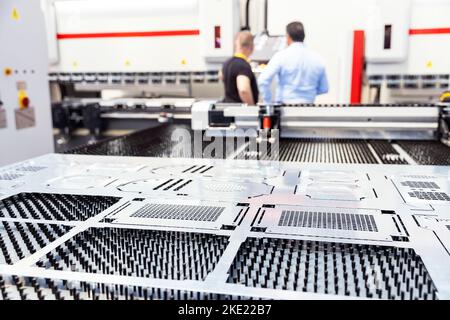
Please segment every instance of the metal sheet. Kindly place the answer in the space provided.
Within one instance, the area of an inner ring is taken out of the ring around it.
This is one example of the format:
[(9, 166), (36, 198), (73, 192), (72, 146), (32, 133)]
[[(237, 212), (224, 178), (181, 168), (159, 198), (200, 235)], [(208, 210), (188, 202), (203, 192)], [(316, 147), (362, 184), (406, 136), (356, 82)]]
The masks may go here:
[[(15, 185), (0, 204), (0, 231), (6, 223), (11, 226), (10, 232), (0, 232), (10, 257), (14, 257), (14, 265), (0, 262), (0, 272), (8, 285), (8, 297), (20, 297), (19, 293), (9, 275), (21, 276), (30, 298), (36, 298), (33, 281), (47, 285), (43, 278), (52, 279), (57, 289), (45, 291), (47, 298), (75, 298), (60, 281), (65, 280), (77, 289), (81, 298), (89, 299), (87, 288), (94, 285), (100, 299), (125, 298), (125, 288), (139, 299), (197, 298), (201, 299), (250, 298), (304, 299), (368, 298), (405, 299), (450, 299), (450, 255), (447, 247), (450, 202), (425, 199), (410, 201), (406, 196), (412, 189), (447, 192), (450, 187), (450, 168), (441, 166), (346, 164), (324, 164), (228, 160), (89, 156), (52, 154), (0, 169), (3, 175), (15, 176), (14, 180), (5, 181)], [(44, 181), (62, 181), (71, 176), (95, 176), (96, 167), (111, 180), (85, 184), (85, 180), (73, 180), (62, 189), (59, 184), (45, 186)], [(308, 197), (308, 187), (312, 182), (332, 186), (328, 197)], [(145, 193), (143, 186), (131, 184), (142, 179), (159, 179)], [(47, 232), (51, 240), (44, 242), (35, 238), (39, 232), (27, 232), (32, 227)], [(338, 197), (341, 186), (354, 186), (344, 197)], [(401, 280), (398, 288), (390, 282), (396, 277), (409, 280), (410, 286)], [(20, 239), (28, 233), (28, 240), (11, 242), (9, 233)], [(222, 186), (225, 171), (227, 184), (237, 187), (229, 189)], [(224, 188), (208, 189), (205, 181)], [(131, 182), (129, 190), (121, 190), (124, 181)], [(186, 181), (192, 180), (178, 191), (172, 191)], [(369, 281), (367, 272), (381, 281)], [(259, 171), (254, 182), (250, 173)], [(24, 226), (19, 230), (13, 222)]]

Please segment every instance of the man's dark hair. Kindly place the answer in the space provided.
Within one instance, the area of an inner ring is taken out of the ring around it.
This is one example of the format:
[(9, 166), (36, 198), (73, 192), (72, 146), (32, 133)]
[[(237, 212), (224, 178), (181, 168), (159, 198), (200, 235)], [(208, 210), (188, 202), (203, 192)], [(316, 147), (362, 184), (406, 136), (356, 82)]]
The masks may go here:
[(287, 25), (286, 30), (287, 33), (294, 42), (303, 42), (305, 37), (305, 34), (303, 24), (300, 22), (292, 22)]

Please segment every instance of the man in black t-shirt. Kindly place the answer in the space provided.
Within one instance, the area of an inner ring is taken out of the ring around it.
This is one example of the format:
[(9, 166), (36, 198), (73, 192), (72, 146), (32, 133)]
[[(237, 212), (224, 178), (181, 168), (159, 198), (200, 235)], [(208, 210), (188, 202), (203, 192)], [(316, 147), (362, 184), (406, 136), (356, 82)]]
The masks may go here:
[(255, 105), (258, 101), (258, 95), (259, 97), (257, 82), (247, 58), (252, 54), (254, 47), (252, 34), (248, 31), (242, 31), (237, 34), (235, 42), (235, 52), (234, 56), (225, 62), (222, 69), (221, 77), (224, 83), (225, 91), (225, 95), (224, 102), (235, 103), (245, 103), (249, 105)]

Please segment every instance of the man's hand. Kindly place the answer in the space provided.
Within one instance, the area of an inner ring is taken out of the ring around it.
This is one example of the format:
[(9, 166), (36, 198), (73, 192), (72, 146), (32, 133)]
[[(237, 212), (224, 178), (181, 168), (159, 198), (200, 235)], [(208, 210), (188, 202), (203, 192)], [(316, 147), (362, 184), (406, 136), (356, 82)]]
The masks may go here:
[(237, 84), (237, 87), (239, 95), (243, 103), (245, 103), (249, 105), (255, 105), (255, 103), (252, 92), (250, 79), (246, 76), (242, 75), (239, 75), (236, 80)]

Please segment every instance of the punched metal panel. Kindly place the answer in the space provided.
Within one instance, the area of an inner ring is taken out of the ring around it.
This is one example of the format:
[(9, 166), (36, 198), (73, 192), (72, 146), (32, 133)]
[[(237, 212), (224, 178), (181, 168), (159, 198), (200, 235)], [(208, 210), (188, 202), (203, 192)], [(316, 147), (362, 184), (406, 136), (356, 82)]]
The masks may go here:
[(242, 203), (235, 203), (223, 201), (172, 199), (157, 199), (145, 200), (142, 198), (135, 199), (124, 209), (107, 216), (104, 221), (120, 225), (153, 226), (170, 227), (183, 230), (188, 229), (207, 229), (212, 230), (229, 229), (233, 229), (239, 226), (249, 209), (248, 204)]
[(394, 214), (383, 214), (380, 210), (366, 209), (362, 208), (354, 209), (334, 207), (321, 207), (303, 206), (299, 205), (297, 206), (275, 206), (275, 208), (261, 207), (252, 228), (256, 231), (263, 230), (267, 233), (276, 234), (307, 235), (315, 237), (334, 239), (340, 239), (344, 238), (349, 239), (372, 240), (392, 242), (393, 237), (405, 237), (407, 233), (399, 227), (398, 217)]
[(404, 176), (394, 177), (393, 182), (400, 192), (406, 203), (431, 203), (435, 206), (441, 206), (450, 202), (450, 189), (448, 183), (448, 176), (420, 177), (412, 179)]
[[(422, 167), (410, 165), (305, 164), (262, 161), (86, 156), (52, 154), (0, 169), (2, 173), (24, 173), (13, 180), (0, 180), (1, 196), (0, 298), (7, 299), (206, 299), (254, 298), (285, 299), (385, 298), (390, 299), (446, 299), (450, 298), (449, 202), (431, 199), (413, 200), (407, 197), (411, 191), (448, 193), (450, 183), (448, 167)], [(31, 162), (34, 170), (18, 170), (29, 166)]]

